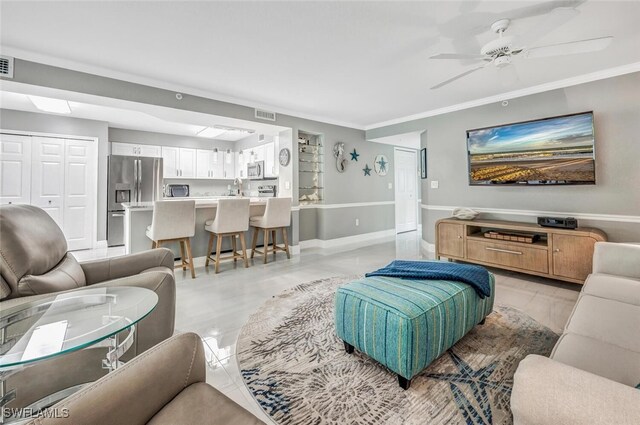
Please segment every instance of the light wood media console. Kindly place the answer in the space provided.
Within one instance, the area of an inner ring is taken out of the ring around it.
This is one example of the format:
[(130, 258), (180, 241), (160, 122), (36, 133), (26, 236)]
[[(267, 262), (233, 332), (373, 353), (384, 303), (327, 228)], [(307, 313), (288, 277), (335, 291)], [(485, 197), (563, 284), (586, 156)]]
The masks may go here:
[[(582, 284), (592, 269), (592, 260), (595, 242), (606, 241), (606, 234), (599, 229), (589, 228), (566, 229), (543, 227), (536, 224), (493, 220), (462, 220), (450, 218), (439, 220), (436, 224), (436, 259), (443, 257), (453, 260), (457, 260), (567, 281)], [(539, 239), (532, 243), (491, 239), (483, 235), (489, 231), (512, 233), (524, 233), (537, 235)]]

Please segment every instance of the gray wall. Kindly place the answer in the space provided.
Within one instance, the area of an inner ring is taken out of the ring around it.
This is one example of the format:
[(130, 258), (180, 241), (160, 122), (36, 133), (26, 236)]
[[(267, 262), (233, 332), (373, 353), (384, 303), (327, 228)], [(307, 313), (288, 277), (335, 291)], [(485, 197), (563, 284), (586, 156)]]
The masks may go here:
[(108, 141), (108, 124), (104, 122), (53, 115), (27, 112), (12, 110), (0, 109), (0, 129), (26, 131), (98, 138), (98, 186), (96, 190), (98, 194), (97, 201), (97, 237), (98, 241), (106, 239), (106, 206), (107, 168), (107, 158), (109, 150)]
[[(640, 214), (640, 97), (640, 72), (509, 100), (509, 104), (505, 107), (498, 103), (487, 105), (373, 130), (367, 134), (378, 137), (391, 132), (404, 133), (411, 129), (426, 129), (426, 137), (421, 142), (428, 152), (428, 179), (422, 181), (422, 204), (438, 206), (463, 206), (483, 208), (583, 214), (607, 214), (636, 216), (635, 222), (616, 222), (600, 220), (580, 220), (580, 226), (590, 226), (603, 229), (612, 241), (640, 241), (640, 224), (637, 219)], [(467, 170), (466, 130), (470, 129), (591, 110), (594, 111), (596, 147), (596, 162), (597, 184), (588, 186), (509, 187), (473, 187), (468, 185)], [(437, 219), (449, 216), (447, 211), (423, 210), (423, 237), (430, 243), (434, 242), (434, 224)], [(515, 216), (496, 216), (490, 217), (534, 222), (535, 215), (521, 215)], [(433, 180), (439, 180), (439, 189), (431, 189), (429, 183)]]
[[(361, 170), (367, 162), (371, 168), (375, 154), (382, 153), (393, 159), (393, 150), (391, 146), (366, 142), (364, 131), (295, 117), (278, 113), (275, 125), (292, 128), (295, 147), (292, 151), (293, 193), (297, 193), (298, 156), (295, 145), (299, 129), (309, 132), (325, 134), (325, 176), (325, 203), (371, 202), (385, 200), (393, 200), (394, 190), (388, 188), (387, 182), (393, 182), (392, 172), (383, 178), (378, 176), (373, 172), (371, 177), (364, 177)], [(177, 100), (174, 91), (166, 90), (23, 60), (16, 57), (14, 67), (14, 81), (21, 83), (89, 94), (99, 96), (235, 118), (251, 121), (256, 121), (253, 108), (182, 93), (182, 100)], [(358, 163), (352, 162), (345, 174), (339, 174), (331, 163), (331, 148), (336, 141), (344, 141), (349, 152), (355, 147), (361, 155)], [(342, 223), (336, 225), (336, 234), (347, 236), (372, 232), (384, 227), (391, 228), (386, 215), (380, 218), (374, 217), (357, 227), (353, 225), (342, 229)], [(312, 230), (306, 231), (307, 227), (319, 228), (321, 222), (324, 229), (331, 229), (333, 216), (320, 217), (314, 222), (304, 219), (309, 215), (301, 214), (300, 221), (301, 235), (312, 234)], [(360, 207), (359, 216), (371, 215), (368, 207)], [(335, 233), (330, 230), (323, 230), (320, 234), (330, 236)], [(292, 243), (297, 243), (295, 231)], [(319, 211), (319, 216), (325, 216), (324, 212)], [(294, 197), (294, 204), (298, 202)]]

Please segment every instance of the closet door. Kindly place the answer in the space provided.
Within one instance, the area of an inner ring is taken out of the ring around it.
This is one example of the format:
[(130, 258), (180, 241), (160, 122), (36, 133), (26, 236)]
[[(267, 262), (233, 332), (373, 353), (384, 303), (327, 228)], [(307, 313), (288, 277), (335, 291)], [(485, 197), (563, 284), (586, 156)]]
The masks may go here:
[(65, 164), (64, 156), (65, 152), (65, 139), (38, 137), (32, 137), (32, 166), (31, 189), (31, 204), (40, 207), (45, 211), (53, 218), (60, 228), (63, 228), (63, 215)]
[(95, 195), (96, 190), (94, 177), (95, 173), (91, 172), (94, 144), (93, 142), (80, 140), (65, 140), (65, 168), (63, 214), (63, 231), (68, 242), (69, 250), (87, 249), (92, 247), (94, 211), (96, 207)]
[(31, 197), (31, 137), (5, 134), (0, 134), (0, 204), (29, 204)]

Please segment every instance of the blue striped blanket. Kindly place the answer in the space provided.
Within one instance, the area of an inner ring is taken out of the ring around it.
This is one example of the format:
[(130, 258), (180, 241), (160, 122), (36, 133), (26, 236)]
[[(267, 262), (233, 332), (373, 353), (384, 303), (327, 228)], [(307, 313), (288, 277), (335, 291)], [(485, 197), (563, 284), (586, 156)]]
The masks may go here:
[(417, 261), (395, 260), (385, 267), (366, 274), (366, 277), (375, 276), (380, 276), (393, 277), (405, 279), (428, 280), (450, 280), (462, 282), (471, 286), (482, 299), (491, 296), (490, 278), (489, 273), (484, 267), (473, 265), (453, 263), (444, 261)]

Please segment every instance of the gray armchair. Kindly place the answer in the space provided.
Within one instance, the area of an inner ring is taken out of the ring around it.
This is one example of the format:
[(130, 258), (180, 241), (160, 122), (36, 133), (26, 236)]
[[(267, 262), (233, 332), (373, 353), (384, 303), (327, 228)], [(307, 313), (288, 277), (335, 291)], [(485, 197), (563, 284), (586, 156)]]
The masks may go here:
[(100, 425), (124, 424), (133, 425), (151, 424), (156, 425), (194, 424), (227, 425), (258, 425), (264, 423), (216, 389), (205, 383), (206, 366), (202, 342), (199, 336), (193, 333), (184, 333), (173, 337), (149, 350), (109, 375), (90, 385), (52, 407), (56, 412), (67, 412), (68, 417), (51, 418), (46, 415), (27, 424), (32, 425), (83, 424)]
[[(115, 286), (132, 286), (148, 288), (156, 292), (159, 299), (156, 308), (137, 325), (135, 342), (126, 354), (125, 359), (132, 358), (171, 336), (174, 331), (175, 309), (175, 283), (173, 271), (173, 253), (166, 249), (158, 249), (121, 257), (78, 263), (67, 250), (66, 240), (61, 230), (49, 215), (40, 208), (27, 205), (2, 205), (0, 209), (0, 310), (46, 297), (53, 293), (73, 291), (86, 287)], [(46, 395), (71, 386), (96, 380), (106, 372), (101, 369), (101, 361), (107, 349), (94, 348), (83, 350), (46, 361), (24, 369), (10, 377), (7, 382), (9, 388), (17, 388), (17, 398), (7, 407), (24, 407)]]

